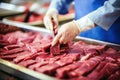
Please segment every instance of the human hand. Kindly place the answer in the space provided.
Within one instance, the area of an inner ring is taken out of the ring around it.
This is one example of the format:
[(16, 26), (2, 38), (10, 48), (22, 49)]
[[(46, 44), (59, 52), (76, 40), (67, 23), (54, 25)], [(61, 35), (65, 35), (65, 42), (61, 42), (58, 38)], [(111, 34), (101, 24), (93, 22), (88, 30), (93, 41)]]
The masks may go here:
[(65, 44), (70, 41), (74, 39), (79, 33), (90, 29), (96, 26), (93, 21), (92, 21), (86, 16), (82, 18), (75, 21), (75, 20), (72, 21), (61, 26), (62, 27), (58, 30), (58, 34), (57, 34), (52, 42), (52, 45), (54, 45), (59, 42), (61, 44)]
[(54, 20), (54, 22), (56, 25), (57, 27), (58, 25), (58, 11), (55, 9), (52, 9), (48, 10), (44, 18), (44, 23), (46, 28), (50, 30), (53, 30), (53, 25), (52, 20)]
[(52, 43), (53, 46), (57, 43), (59, 42), (61, 44), (65, 44), (70, 41), (74, 39), (79, 33), (80, 31), (76, 24), (75, 25), (74, 21), (70, 21), (72, 22), (69, 22), (61, 26), (61, 27), (58, 31), (58, 33), (55, 37)]

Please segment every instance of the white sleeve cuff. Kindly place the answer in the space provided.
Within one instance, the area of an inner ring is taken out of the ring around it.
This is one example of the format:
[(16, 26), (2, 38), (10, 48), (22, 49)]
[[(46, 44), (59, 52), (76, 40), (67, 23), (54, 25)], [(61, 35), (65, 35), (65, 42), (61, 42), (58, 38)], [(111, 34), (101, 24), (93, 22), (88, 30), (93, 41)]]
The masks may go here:
[(108, 1), (107, 1), (103, 4), (105, 5), (101, 7), (87, 15), (87, 17), (89, 17), (93, 22), (101, 27), (106, 30), (108, 30), (117, 19), (120, 15), (120, 6), (116, 7), (115, 8), (115, 4), (114, 6), (112, 5), (116, 2), (115, 1), (120, 1), (120, 0), (114, 0), (114, 1), (110, 0)]

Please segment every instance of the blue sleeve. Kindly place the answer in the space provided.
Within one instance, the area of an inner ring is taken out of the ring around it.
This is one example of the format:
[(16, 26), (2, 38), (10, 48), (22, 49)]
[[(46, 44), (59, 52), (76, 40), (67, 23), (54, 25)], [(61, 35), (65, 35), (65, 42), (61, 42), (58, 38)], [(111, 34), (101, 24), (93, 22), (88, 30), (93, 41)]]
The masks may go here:
[(105, 2), (103, 6), (94, 11), (87, 15), (92, 21), (103, 28), (103, 29), (108, 30), (111, 26), (120, 16), (120, 0), (109, 0)]
[(68, 13), (68, 9), (73, 0), (52, 0), (51, 5), (50, 3), (50, 8), (54, 8), (58, 10), (59, 14), (64, 14)]

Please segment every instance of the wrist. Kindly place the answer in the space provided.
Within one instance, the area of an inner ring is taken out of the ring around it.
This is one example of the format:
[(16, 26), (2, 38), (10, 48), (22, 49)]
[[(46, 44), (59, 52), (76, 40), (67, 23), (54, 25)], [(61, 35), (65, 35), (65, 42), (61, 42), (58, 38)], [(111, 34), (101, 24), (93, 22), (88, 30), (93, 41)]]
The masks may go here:
[(78, 23), (74, 20), (72, 22), (76, 25), (76, 29), (77, 27), (79, 34), (81, 31), (81, 30)]
[(74, 21), (76, 24), (80, 32), (82, 32), (90, 29), (96, 26), (92, 20), (91, 20), (86, 16), (84, 17), (83, 17), (75, 21), (74, 19)]

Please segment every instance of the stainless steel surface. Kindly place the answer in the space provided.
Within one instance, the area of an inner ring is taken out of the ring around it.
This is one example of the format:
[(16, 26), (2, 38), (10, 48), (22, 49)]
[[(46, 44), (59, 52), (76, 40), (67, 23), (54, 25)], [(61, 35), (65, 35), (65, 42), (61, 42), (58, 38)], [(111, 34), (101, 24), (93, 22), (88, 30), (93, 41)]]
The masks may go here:
[[(7, 3), (2, 3), (4, 2), (0, 3), (0, 8), (12, 11), (23, 12), (24, 12), (26, 8), (23, 6), (18, 6), (13, 4)], [(0, 14), (1, 14), (1, 13), (0, 12)]]
[(35, 31), (43, 33), (43, 35), (48, 35), (48, 34), (52, 36), (53, 36), (53, 32), (48, 30), (44, 28), (32, 26), (28, 25), (25, 23), (13, 21), (7, 19), (3, 19), (2, 22), (5, 24), (12, 25), (23, 29)]
[[(4, 71), (8, 73), (16, 76), (21, 78), (21, 77), (26, 80), (41, 80), (39, 79), (46, 80), (56, 80), (56, 78), (51, 77), (44, 74), (39, 73), (34, 71), (21, 66), (15, 64), (2, 59), (0, 59), (0, 70)], [(6, 24), (12, 25), (23, 29), (28, 30), (41, 32), (44, 34), (42, 35), (53, 34), (51, 32), (45, 29), (41, 28), (39, 28), (31, 26), (21, 23), (16, 23), (9, 21), (5, 21), (4, 19), (3, 23)], [(120, 50), (120, 45), (106, 42), (95, 40), (86, 38), (80, 37), (77, 36), (75, 39), (75, 41), (79, 41), (80, 40), (84, 41), (89, 44), (98, 45), (100, 45), (105, 44), (115, 48), (119, 50)]]
[(75, 41), (77, 41), (81, 40), (85, 42), (86, 43), (96, 45), (107, 45), (118, 50), (120, 50), (120, 45), (119, 44), (109, 43), (111, 42), (106, 42), (98, 40), (88, 38), (77, 36), (75, 39)]
[(0, 3), (0, 12), (1, 10), (0, 14), (0, 18), (1, 20), (6, 17), (10, 16), (14, 16), (23, 14), (25, 10), (25, 7), (21, 6), (17, 6), (12, 4), (6, 3)]

